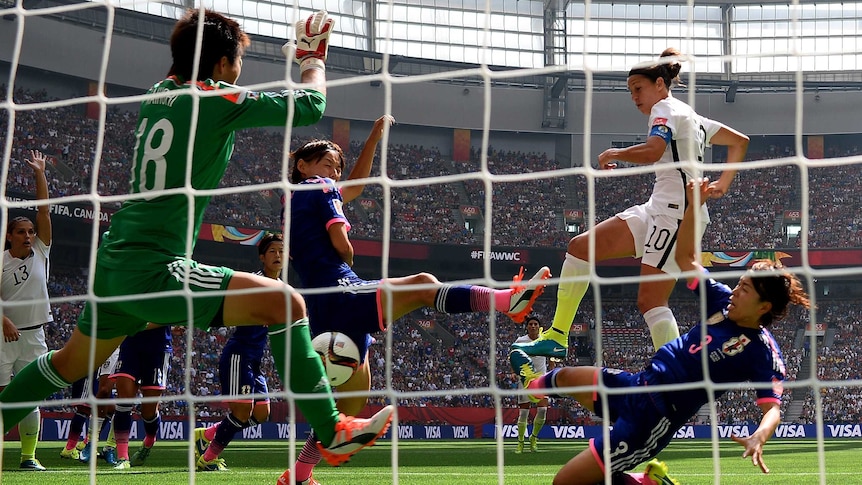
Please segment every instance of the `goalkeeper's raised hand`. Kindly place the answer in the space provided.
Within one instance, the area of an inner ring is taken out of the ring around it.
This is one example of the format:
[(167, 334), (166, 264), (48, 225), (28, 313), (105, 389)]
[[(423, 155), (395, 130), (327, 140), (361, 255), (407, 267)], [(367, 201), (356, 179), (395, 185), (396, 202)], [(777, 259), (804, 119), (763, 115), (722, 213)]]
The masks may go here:
[[(334, 25), (334, 19), (329, 17), (326, 11), (321, 10), (311, 15), (305, 20), (296, 23), (296, 30), (295, 61), (301, 64), (305, 59), (313, 58), (325, 61), (327, 57), (329, 42), (329, 37)], [(288, 55), (289, 46), (286, 44), (284, 50), (286, 55)]]

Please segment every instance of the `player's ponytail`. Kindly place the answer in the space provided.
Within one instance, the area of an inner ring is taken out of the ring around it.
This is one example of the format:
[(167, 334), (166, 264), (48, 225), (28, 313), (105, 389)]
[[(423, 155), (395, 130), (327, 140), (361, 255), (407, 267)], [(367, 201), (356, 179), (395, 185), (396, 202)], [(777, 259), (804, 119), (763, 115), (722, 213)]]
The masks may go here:
[(653, 64), (636, 66), (630, 70), (628, 76), (639, 75), (645, 76), (654, 82), (661, 78), (664, 82), (668, 90), (675, 86), (684, 86), (679, 77), (681, 66), (679, 59), (683, 55), (675, 48), (669, 47), (662, 52), (660, 58), (673, 57), (677, 59)]

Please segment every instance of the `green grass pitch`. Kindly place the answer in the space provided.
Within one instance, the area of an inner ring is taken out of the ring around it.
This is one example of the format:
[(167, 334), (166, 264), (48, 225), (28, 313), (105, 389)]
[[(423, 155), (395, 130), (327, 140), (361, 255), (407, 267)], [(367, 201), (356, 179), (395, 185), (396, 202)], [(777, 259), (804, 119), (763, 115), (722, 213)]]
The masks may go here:
[[(398, 484), (411, 485), (475, 484), (479, 485), (500, 483), (496, 442), (492, 440), (471, 440), (467, 441), (399, 441), (397, 456)], [(720, 448), (720, 481), (724, 484), (763, 485), (767, 484), (782, 485), (821, 483), (816, 441), (811, 440), (774, 440), (767, 444), (765, 458), (772, 473), (764, 475), (746, 459), (741, 458), (742, 448), (730, 441), (722, 441)], [(273, 484), (288, 465), (287, 443), (274, 441), (234, 441), (223, 455), (231, 471), (194, 474), (194, 484)], [(101, 461), (97, 467), (96, 483), (107, 485), (167, 485), (193, 483), (188, 468), (187, 442), (158, 442), (146, 465), (117, 473)], [(42, 473), (17, 471), (20, 450), (17, 441), (4, 444), (2, 475), (0, 481), (3, 485), (73, 485), (90, 483), (88, 465), (58, 458), (63, 442), (42, 442), (36, 455), (50, 471)], [(549, 484), (560, 466), (585, 447), (586, 441), (541, 441), (539, 453), (514, 454), (515, 442), (509, 441), (504, 444), (502, 476), (504, 483), (522, 485)], [(324, 464), (318, 466), (314, 476), (325, 485), (395, 484), (391, 442), (380, 442), (377, 446), (359, 453), (346, 465), (335, 469)], [(658, 457), (668, 463), (672, 475), (684, 485), (716, 484), (710, 441), (673, 441)], [(862, 440), (826, 440), (824, 444), (825, 484), (862, 484), (859, 469)], [(134, 443), (132, 451), (140, 444)]]

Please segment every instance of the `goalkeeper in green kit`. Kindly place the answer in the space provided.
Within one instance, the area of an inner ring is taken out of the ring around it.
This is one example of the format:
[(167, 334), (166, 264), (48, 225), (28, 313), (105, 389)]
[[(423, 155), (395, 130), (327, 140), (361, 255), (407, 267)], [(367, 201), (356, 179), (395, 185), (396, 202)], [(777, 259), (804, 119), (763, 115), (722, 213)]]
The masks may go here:
[[(272, 354), (285, 386), (302, 395), (296, 403), (318, 437), (321, 454), (335, 466), (386, 433), (394, 409), (389, 405), (367, 420), (348, 417), (338, 414), (320, 358), (311, 345), (305, 304), (301, 296), (284, 282), (227, 268), (204, 265), (190, 259), (210, 196), (188, 193), (187, 188), (202, 191), (216, 188), (224, 174), (234, 147), (234, 130), (252, 127), (316, 124), (325, 109), (325, 62), (333, 22), (323, 10), (298, 23), (295, 59), (300, 65), (301, 82), (314, 88), (269, 93), (248, 91), (233, 85), (241, 73), (243, 53), (251, 41), (236, 21), (211, 11), (190, 10), (174, 27), (170, 41), (173, 62), (167, 78), (153, 86), (141, 106), (134, 147), (130, 197), (113, 217), (97, 253), (92, 292), (101, 300), (87, 302), (72, 336), (62, 349), (47, 353), (20, 371), (0, 395), (4, 434), (36, 406), (12, 407), (8, 404), (42, 400), (92, 372), (91, 362), (98, 367), (128, 336), (154, 325), (236, 326), (241, 325), (268, 325)], [(204, 23), (199, 62), (195, 70), (197, 35), (200, 21)], [(231, 290), (259, 290), (237, 294)], [(286, 54), (291, 55), (292, 46), (285, 45)]]

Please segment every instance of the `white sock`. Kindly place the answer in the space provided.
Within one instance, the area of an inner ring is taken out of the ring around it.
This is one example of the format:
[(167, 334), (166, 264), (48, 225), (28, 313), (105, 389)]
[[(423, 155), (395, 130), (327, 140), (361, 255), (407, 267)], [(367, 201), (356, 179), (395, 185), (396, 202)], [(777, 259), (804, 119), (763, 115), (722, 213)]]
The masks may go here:
[(643, 316), (648, 326), (655, 350), (657, 350), (665, 344), (679, 337), (679, 329), (675, 318), (671, 310), (665, 306), (660, 307), (656, 307), (646, 312)]

